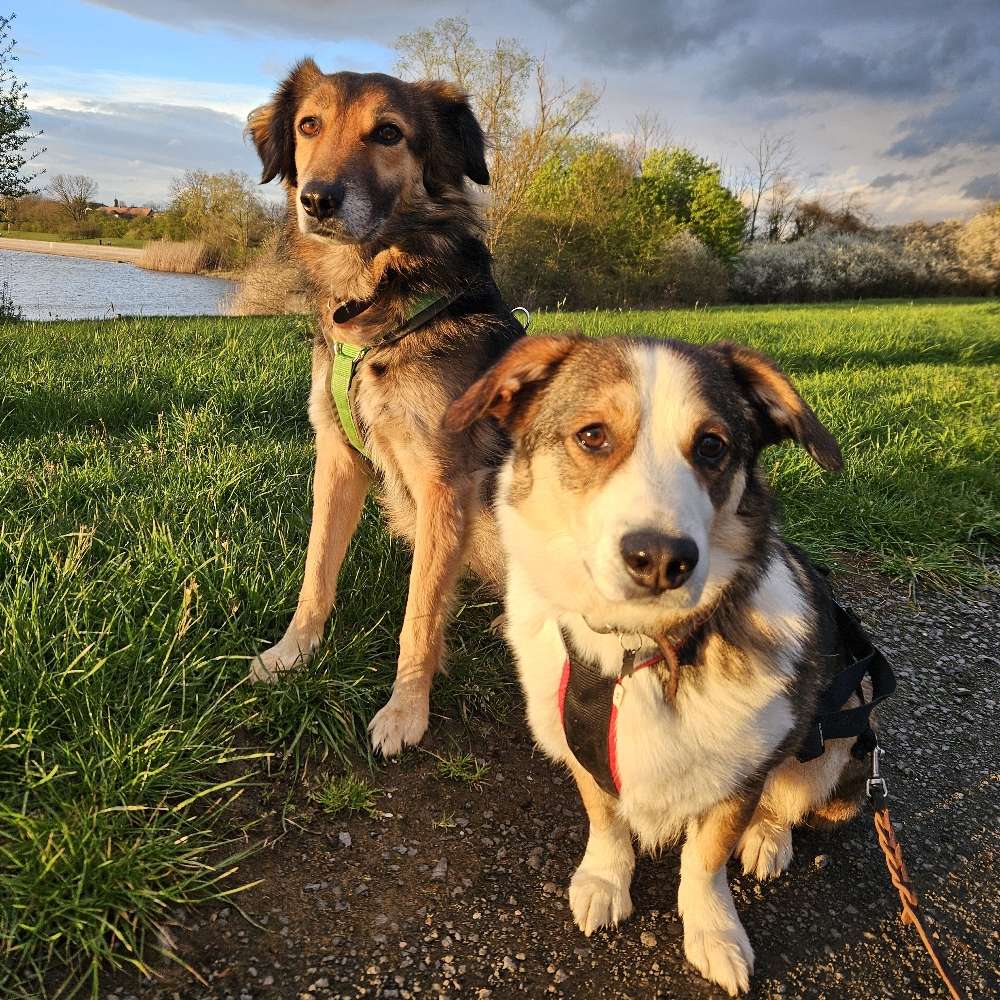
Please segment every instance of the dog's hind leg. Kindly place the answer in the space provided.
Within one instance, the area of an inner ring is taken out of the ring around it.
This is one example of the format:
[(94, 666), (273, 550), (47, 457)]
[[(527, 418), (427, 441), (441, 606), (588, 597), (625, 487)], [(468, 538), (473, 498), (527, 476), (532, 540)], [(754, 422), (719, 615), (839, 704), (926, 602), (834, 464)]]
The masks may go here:
[(690, 821), (681, 857), (681, 875), (678, 893), (678, 908), (683, 920), (685, 954), (688, 961), (708, 980), (717, 983), (734, 996), (749, 988), (749, 978), (753, 971), (754, 955), (750, 942), (737, 914), (727, 878), (726, 864), (757, 804), (755, 797), (729, 800), (721, 803), (697, 820)]
[(630, 887), (635, 865), (635, 858), (631, 835), (627, 824), (617, 815), (614, 799), (600, 788), (589, 773), (574, 762), (571, 767), (588, 816), (590, 829), (585, 854), (570, 883), (569, 900), (574, 922), (587, 937), (604, 925), (615, 925), (628, 918), (632, 911)]
[(283, 639), (253, 660), (250, 674), (254, 680), (273, 681), (279, 673), (307, 659), (322, 640), (325, 626), (335, 602), (338, 575), (348, 546), (357, 526), (369, 483), (368, 473), (360, 457), (349, 445), (333, 416), (327, 386), (328, 366), (314, 358), (313, 390), (310, 401), (310, 415), (316, 434), (316, 454), (313, 510), (304, 576), (296, 610)]
[(429, 478), (419, 491), (413, 490), (416, 503), (416, 529), (407, 603), (400, 639), (400, 652), (392, 695), (387, 703), (375, 716), (369, 726), (373, 747), (387, 756), (398, 754), (405, 745), (415, 744), (424, 736), (429, 720), (429, 695), (434, 676), (441, 664), (444, 648), (444, 632), (453, 602), (457, 579), (461, 569), (472, 490), (471, 483), (455, 484)]

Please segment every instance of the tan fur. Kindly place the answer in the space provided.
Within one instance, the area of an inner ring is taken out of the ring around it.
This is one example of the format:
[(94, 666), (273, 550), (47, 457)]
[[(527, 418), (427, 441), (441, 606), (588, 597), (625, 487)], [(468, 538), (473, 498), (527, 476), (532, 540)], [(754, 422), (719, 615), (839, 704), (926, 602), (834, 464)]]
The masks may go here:
[[(487, 183), (482, 134), (461, 91), (447, 84), (412, 84), (377, 74), (323, 74), (310, 59), (297, 65), (269, 104), (251, 114), (248, 129), (262, 158), (265, 180), (280, 175), (289, 196), (285, 248), (306, 277), (322, 334), (315, 339), (309, 411), (317, 442), (313, 521), (298, 607), (283, 640), (255, 660), (253, 676), (268, 680), (308, 656), (319, 643), (336, 597), (337, 577), (370, 484), (377, 487), (392, 529), (413, 544), (413, 559), (393, 695), (371, 723), (373, 745), (388, 755), (420, 740), (428, 723), (430, 686), (443, 658), (444, 634), (458, 576), (466, 563), (498, 580), (502, 569), (490, 512), (480, 495), (490, 465), (499, 459), (501, 440), (496, 428), (452, 433), (440, 427), (446, 406), (521, 333), (493, 284), (478, 213), (465, 194), (464, 176)], [(353, 410), (364, 435), (368, 462), (348, 445), (330, 399), (330, 342), (335, 340), (372, 348), (357, 370), (352, 388)], [(413, 301), (430, 289), (452, 297), (453, 304), (407, 337), (391, 339), (411, 313)], [(321, 192), (339, 190), (334, 210), (320, 213), (304, 200), (308, 183)], [(360, 305), (349, 322), (336, 323), (333, 308), (351, 301)], [(378, 138), (387, 126), (400, 131), (390, 143)]]

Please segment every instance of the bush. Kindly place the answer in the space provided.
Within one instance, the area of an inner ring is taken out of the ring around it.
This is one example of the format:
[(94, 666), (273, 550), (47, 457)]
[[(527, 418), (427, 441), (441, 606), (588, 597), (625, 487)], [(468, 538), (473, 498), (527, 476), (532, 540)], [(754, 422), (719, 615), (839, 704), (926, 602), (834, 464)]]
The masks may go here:
[(982, 212), (969, 221), (958, 236), (957, 243), (958, 255), (969, 276), (988, 290), (995, 292), (1000, 291), (1000, 202), (991, 209)]
[(661, 271), (663, 286), (663, 303), (669, 305), (716, 304), (725, 301), (728, 296), (729, 268), (705, 244), (694, 235), (682, 231), (666, 241), (662, 250)]
[(944, 294), (983, 294), (990, 289), (984, 273), (974, 275), (964, 266), (951, 241), (951, 232), (946, 224), (941, 227), (920, 226), (855, 234), (822, 231), (789, 243), (754, 243), (740, 256), (733, 271), (731, 289), (734, 300), (744, 302), (805, 302), (864, 297), (889, 297)]
[(275, 234), (265, 244), (249, 263), (243, 272), (236, 290), (226, 309), (230, 315), (272, 315), (308, 312), (309, 308), (301, 275), (297, 266), (289, 262), (279, 234)]
[(211, 249), (202, 241), (188, 241), (180, 242), (168, 240), (157, 240), (147, 244), (139, 261), (140, 266), (149, 269), (167, 272), (195, 274), (219, 265), (219, 254)]

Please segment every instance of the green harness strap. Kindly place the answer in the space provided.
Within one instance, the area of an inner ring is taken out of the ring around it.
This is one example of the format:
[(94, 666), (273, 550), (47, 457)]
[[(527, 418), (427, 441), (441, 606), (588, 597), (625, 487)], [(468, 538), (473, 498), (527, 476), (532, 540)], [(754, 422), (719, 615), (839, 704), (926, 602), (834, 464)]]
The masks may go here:
[[(424, 325), (458, 299), (461, 293), (447, 293), (433, 292), (415, 299), (407, 313), (407, 317), (397, 329), (371, 345), (360, 347), (327, 337), (328, 345), (332, 353), (330, 391), (339, 421), (351, 446), (365, 458), (369, 458), (351, 405), (351, 388), (358, 366), (369, 350), (393, 343)], [(530, 322), (530, 314), (521, 306), (511, 311), (526, 330)], [(523, 320), (519, 314), (524, 313)]]
[(327, 337), (332, 354), (330, 390), (339, 421), (351, 446), (365, 458), (369, 458), (351, 404), (351, 388), (358, 366), (370, 349), (393, 343), (422, 326), (457, 299), (458, 293), (446, 294), (436, 292), (422, 296), (414, 300), (402, 325), (375, 343), (363, 348)]

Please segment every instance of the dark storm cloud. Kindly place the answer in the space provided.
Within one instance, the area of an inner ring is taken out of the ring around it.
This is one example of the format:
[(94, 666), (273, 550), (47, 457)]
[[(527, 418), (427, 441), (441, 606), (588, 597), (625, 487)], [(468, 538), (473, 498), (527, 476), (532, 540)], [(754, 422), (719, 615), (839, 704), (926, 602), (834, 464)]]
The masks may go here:
[(887, 151), (888, 155), (904, 159), (922, 157), (944, 149), (963, 144), (985, 150), (1000, 147), (1000, 97), (991, 86), (967, 92), (938, 106), (928, 113), (910, 117), (901, 122), (898, 130), (903, 134)]
[(877, 176), (871, 181), (869, 186), (874, 189), (888, 189), (893, 187), (900, 183), (913, 179), (913, 175), (908, 173), (888, 173)]
[(933, 25), (902, 38), (876, 36), (883, 32), (863, 32), (864, 40), (848, 46), (826, 41), (815, 33), (799, 27), (757, 37), (727, 59), (714, 88), (722, 95), (792, 93), (846, 94), (874, 98), (907, 99), (929, 96), (944, 87), (976, 81), (989, 68), (990, 43), (973, 24), (957, 24), (944, 31)]
[(1000, 173), (974, 177), (962, 187), (962, 193), (968, 198), (976, 200), (994, 200), (1000, 198)]
[(604, 0), (534, 0), (534, 5), (552, 16), (569, 47), (609, 65), (625, 65), (666, 60), (698, 50), (729, 35), (754, 14), (753, 5), (743, 0), (682, 0), (673, 3), (659, 0), (629, 0), (609, 3)]

